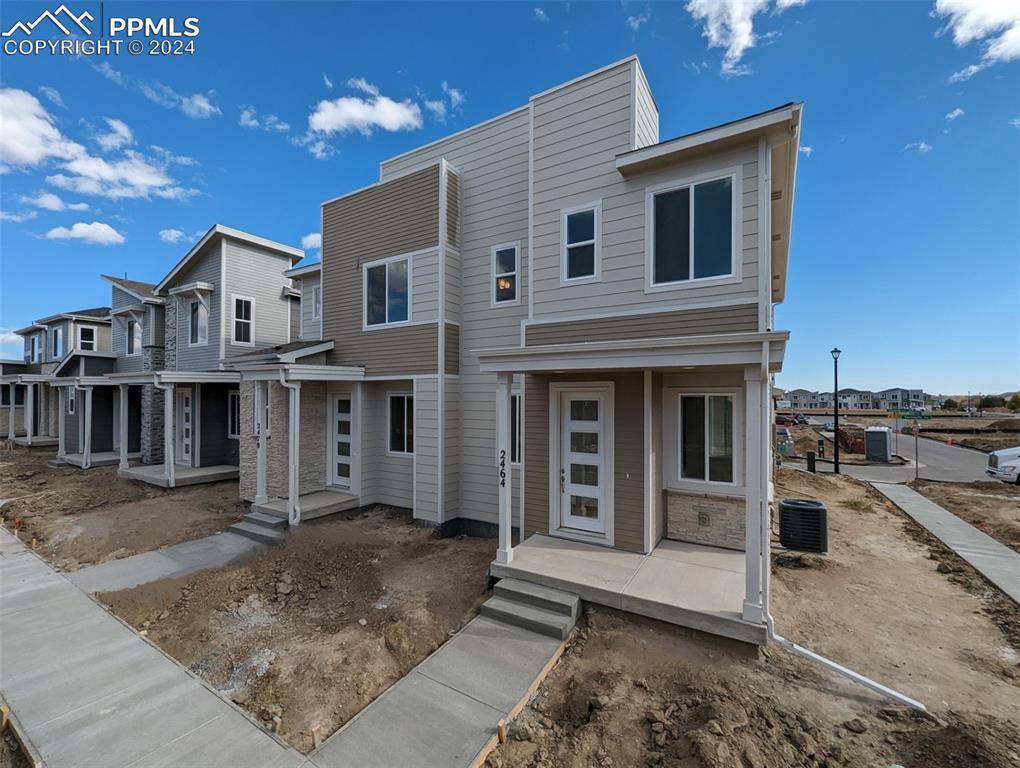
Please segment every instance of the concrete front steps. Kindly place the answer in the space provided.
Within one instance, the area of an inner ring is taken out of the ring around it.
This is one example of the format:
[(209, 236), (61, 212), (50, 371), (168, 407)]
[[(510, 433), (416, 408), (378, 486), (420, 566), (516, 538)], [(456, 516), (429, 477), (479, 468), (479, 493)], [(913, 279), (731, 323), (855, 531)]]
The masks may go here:
[[(281, 543), (285, 540), (288, 527), (287, 501), (283, 499), (276, 499), (265, 504), (253, 505), (251, 511), (244, 515), (241, 521), (230, 526), (229, 531), (269, 545)], [(338, 489), (327, 489), (300, 496), (301, 521), (304, 522), (356, 508), (360, 505), (357, 496)]]
[(564, 640), (574, 627), (580, 611), (580, 598), (573, 594), (511, 578), (503, 578), (495, 585), (492, 597), (482, 605), (480, 611), (482, 615), (504, 623), (530, 630), (546, 636)]
[(281, 543), (285, 540), (288, 523), (286, 518), (270, 515), (257, 511), (253, 511), (244, 515), (241, 521), (228, 527), (228, 531), (262, 543), (273, 545)]

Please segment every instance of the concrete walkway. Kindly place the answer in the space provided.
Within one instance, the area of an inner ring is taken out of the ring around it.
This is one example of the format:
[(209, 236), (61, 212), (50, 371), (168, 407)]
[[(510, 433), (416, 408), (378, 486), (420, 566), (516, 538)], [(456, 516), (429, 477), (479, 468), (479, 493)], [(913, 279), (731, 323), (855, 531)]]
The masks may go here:
[(47, 768), (136, 768), (216, 766), (222, 768), (287, 768), (305, 764), (305, 757), (276, 740), (183, 668), (102, 608), (8, 533), (0, 528), (0, 689)]
[(973, 526), (949, 512), (907, 486), (895, 484), (872, 482), (872, 486), (966, 561), (1020, 605), (1020, 555)]
[(441, 768), (472, 765), (478, 755), (496, 738), (498, 721), (515, 716), (534, 685), (558, 657), (564, 645), (558, 640), (480, 616), (376, 700), (309, 756), (310, 765), (319, 768), (388, 768), (413, 765), (419, 768)]
[(238, 558), (252, 554), (266, 548), (263, 544), (229, 532), (222, 532), (203, 538), (185, 542), (158, 550), (83, 568), (66, 575), (71, 582), (87, 593), (125, 589), (149, 582), (184, 576), (206, 569), (218, 567)]

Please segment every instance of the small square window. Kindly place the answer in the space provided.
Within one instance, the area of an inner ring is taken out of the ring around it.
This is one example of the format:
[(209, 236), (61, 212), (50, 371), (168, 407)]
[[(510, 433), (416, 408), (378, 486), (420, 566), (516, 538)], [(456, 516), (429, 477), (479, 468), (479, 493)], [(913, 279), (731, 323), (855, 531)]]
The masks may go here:
[(79, 329), (79, 348), (83, 351), (96, 351), (96, 328), (91, 326), (81, 326)]

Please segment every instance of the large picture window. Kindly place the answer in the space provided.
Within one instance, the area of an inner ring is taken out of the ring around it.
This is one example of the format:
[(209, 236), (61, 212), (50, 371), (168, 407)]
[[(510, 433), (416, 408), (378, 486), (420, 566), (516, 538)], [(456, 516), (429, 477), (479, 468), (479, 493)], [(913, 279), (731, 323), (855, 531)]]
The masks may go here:
[(695, 480), (724, 483), (734, 483), (734, 399), (732, 395), (703, 394), (680, 394), (679, 399), (679, 426), (678, 475), (681, 480)]
[(406, 322), (409, 318), (409, 303), (410, 299), (409, 280), (410, 259), (405, 258), (365, 267), (365, 325), (370, 326)]
[(254, 301), (251, 297), (233, 296), (233, 343), (243, 345), (253, 345), (253, 307)]
[(563, 245), (562, 282), (598, 280), (600, 275), (600, 250), (599, 237), (601, 225), (600, 204), (593, 204), (563, 212), (561, 231)]
[(189, 309), (189, 345), (203, 345), (208, 343), (208, 308), (202, 301), (191, 301)]
[(736, 272), (734, 221), (734, 175), (723, 177), (652, 192), (650, 196), (649, 218), (651, 285), (660, 285), (733, 276)]
[(392, 394), (388, 396), (389, 401), (388, 420), (388, 452), (395, 453), (413, 454), (414, 450), (413, 441), (414, 408), (413, 396), (405, 394)]

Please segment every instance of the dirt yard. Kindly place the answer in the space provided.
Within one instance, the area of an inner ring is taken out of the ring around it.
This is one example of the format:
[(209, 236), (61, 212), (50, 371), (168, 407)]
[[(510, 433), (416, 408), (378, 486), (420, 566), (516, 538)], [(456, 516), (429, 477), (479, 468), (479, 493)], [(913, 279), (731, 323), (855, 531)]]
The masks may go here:
[(4, 730), (0, 736), (0, 768), (29, 768), (29, 762), (13, 734), (8, 730)]
[(986, 452), (991, 452), (1020, 445), (1020, 434), (1004, 432), (992, 432), (973, 435), (953, 433), (926, 432), (922, 435), (927, 438), (938, 440), (943, 443), (951, 439), (954, 445), (960, 445)]
[(780, 552), (774, 557), (772, 609), (779, 633), (925, 702), (933, 716), (914, 714), (773, 645), (760, 656), (738, 644), (597, 607), (588, 611), (568, 651), (511, 730), (511, 739), (489, 756), (491, 766), (625, 766), (648, 765), (777, 768), (788, 766), (936, 766), (1003, 768), (1020, 764), (1020, 610), (996, 594), (970, 568), (856, 481), (780, 469), (777, 496), (822, 498), (829, 509), (830, 554), (821, 557)]
[(918, 481), (909, 484), (917, 491), (962, 519), (980, 529), (1003, 544), (1020, 553), (1020, 487), (999, 482), (953, 483)]
[(235, 481), (167, 490), (137, 482), (117, 479), (115, 467), (92, 468), (86, 472), (73, 467), (51, 468), (45, 463), (53, 457), (50, 453), (20, 450), (0, 455), (0, 494), (11, 501), (0, 510), (8, 528), (18, 530), (20, 538), (29, 545), (35, 539), (36, 550), (56, 567), (66, 570), (160, 548), (221, 531), (240, 518), (244, 512)]
[(313, 748), (311, 729), (318, 726), (321, 738), (326, 738), (438, 647), (473, 616), (484, 597), (485, 571), (495, 552), (492, 539), (440, 539), (430, 531), (414, 526), (407, 514), (379, 506), (372, 510), (305, 524), (290, 535), (287, 542), (240, 563), (177, 580), (162, 581), (119, 592), (99, 594), (98, 599), (217, 689), (272, 728), (276, 716), (280, 733), (291, 745), (306, 752)]

